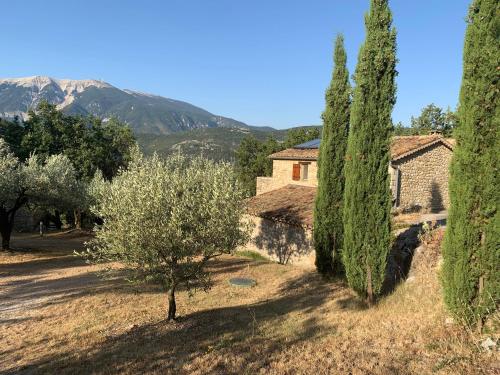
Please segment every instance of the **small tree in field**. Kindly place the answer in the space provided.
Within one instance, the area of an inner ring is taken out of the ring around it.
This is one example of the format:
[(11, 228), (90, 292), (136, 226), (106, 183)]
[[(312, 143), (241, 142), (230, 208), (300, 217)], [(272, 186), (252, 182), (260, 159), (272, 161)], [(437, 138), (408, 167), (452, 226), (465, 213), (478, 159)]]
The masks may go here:
[(195, 288), (209, 289), (209, 274), (204, 268), (209, 260), (222, 254), (230, 253), (238, 246), (248, 242), (248, 227), (242, 220), (244, 206), (242, 201), (244, 194), (237, 182), (232, 167), (226, 163), (217, 163), (201, 158), (190, 160), (182, 156), (174, 156), (162, 160), (155, 156), (147, 159), (137, 155), (127, 171), (123, 171), (113, 181), (95, 189), (97, 202), (92, 211), (103, 220), (103, 224), (96, 228), (96, 236), (85, 256), (96, 262), (119, 261), (134, 269), (136, 281), (155, 281), (161, 283), (168, 292), (168, 309), (167, 320), (173, 320), (176, 316), (175, 290), (183, 283), (189, 291)]

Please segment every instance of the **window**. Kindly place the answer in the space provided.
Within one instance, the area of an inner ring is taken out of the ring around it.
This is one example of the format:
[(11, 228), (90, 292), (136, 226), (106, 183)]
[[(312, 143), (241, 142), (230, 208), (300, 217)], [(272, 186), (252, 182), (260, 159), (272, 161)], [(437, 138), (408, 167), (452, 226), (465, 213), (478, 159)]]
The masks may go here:
[(308, 168), (309, 164), (303, 163), (301, 165), (301, 172), (302, 180), (307, 180), (308, 178)]
[(308, 168), (310, 163), (296, 163), (298, 164), (293, 164), (293, 168), (292, 179), (295, 181), (304, 180), (308, 180)]

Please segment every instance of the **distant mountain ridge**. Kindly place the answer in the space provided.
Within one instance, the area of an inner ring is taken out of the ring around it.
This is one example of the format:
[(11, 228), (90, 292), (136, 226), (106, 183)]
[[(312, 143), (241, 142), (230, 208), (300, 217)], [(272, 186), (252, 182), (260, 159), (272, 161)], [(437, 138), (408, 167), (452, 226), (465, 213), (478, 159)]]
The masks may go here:
[[(271, 136), (279, 142), (284, 141), (290, 129), (271, 130), (253, 128), (249, 129), (229, 128), (203, 128), (166, 135), (138, 134), (137, 139), (138, 143), (145, 154), (151, 154), (155, 152), (162, 156), (166, 156), (180, 152), (191, 155), (203, 156), (213, 160), (235, 161), (235, 152), (244, 138), (250, 135), (260, 141), (264, 141)], [(294, 129), (306, 128), (304, 129), (321, 129), (321, 126), (300, 126)]]
[(0, 79), (0, 117), (12, 117), (17, 116), (25, 118), (29, 109), (34, 109), (40, 101), (46, 100), (67, 113), (85, 115), (90, 114), (103, 118), (116, 117), (130, 125), (134, 132), (140, 134), (169, 134), (181, 131), (208, 128), (216, 128), (261, 129), (265, 131), (274, 130), (270, 128), (253, 127), (239, 121), (214, 114), (188, 103), (159, 96), (126, 89), (119, 89), (106, 82), (97, 80), (82, 80), (58, 79), (42, 76)]

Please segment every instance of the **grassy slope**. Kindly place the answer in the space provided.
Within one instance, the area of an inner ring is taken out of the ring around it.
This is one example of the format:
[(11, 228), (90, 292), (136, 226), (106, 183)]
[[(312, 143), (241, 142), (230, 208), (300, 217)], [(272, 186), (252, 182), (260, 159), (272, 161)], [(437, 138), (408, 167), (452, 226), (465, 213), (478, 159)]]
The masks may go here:
[[(366, 374), (489, 374), (499, 370), (493, 356), (479, 351), (474, 344), (478, 338), (454, 325), (447, 325), (436, 269), (436, 255), (440, 239), (439, 235), (414, 261), (413, 280), (402, 285), (373, 309), (368, 310), (343, 283), (323, 281), (316, 273), (292, 266), (287, 266), (235, 257), (224, 257), (212, 263), (213, 287), (209, 293), (200, 292), (191, 297), (182, 289), (178, 295), (178, 311), (182, 318), (172, 325), (164, 322), (166, 295), (154, 286), (131, 287), (118, 279), (103, 281), (97, 279), (97, 268), (55, 250), (65, 248), (66, 254), (75, 243), (49, 236), (41, 240), (35, 236), (13, 239), (14, 246), (52, 249), (48, 251), (0, 255), (1, 289), (0, 309), (17, 305), (18, 310), (3, 311), (0, 323), (0, 372), (68, 374), (87, 373), (111, 373), (240, 374), (244, 373), (281, 374), (299, 373)], [(254, 288), (237, 288), (229, 285), (228, 278), (248, 275), (259, 282)]]

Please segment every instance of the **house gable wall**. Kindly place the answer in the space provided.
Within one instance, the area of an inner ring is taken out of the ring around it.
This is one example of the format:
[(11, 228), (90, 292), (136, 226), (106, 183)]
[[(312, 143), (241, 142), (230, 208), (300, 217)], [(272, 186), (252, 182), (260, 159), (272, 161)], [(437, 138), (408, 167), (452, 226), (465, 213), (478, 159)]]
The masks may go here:
[(452, 156), (452, 151), (447, 147), (441, 143), (437, 143), (427, 148), (425, 148), (403, 158), (392, 162), (391, 165), (400, 171), (398, 195), (398, 207), (406, 209), (423, 209), (429, 211), (437, 212), (448, 208), (449, 204), (448, 189), (449, 167)]
[[(281, 160), (273, 160), (273, 173), (272, 177), (257, 177), (257, 195), (260, 194), (283, 187), (290, 184), (305, 186), (317, 186), (317, 162), (314, 160)], [(301, 180), (293, 180), (293, 165), (298, 163), (308, 163), (308, 176), (307, 180), (299, 179)]]

